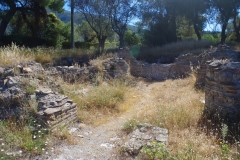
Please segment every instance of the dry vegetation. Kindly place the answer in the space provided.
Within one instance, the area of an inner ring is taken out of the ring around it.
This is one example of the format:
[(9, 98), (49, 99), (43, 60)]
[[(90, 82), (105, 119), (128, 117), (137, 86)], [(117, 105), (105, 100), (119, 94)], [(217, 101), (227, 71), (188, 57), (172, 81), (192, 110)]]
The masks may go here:
[(207, 124), (202, 124), (202, 115), (204, 108), (204, 104), (202, 103), (205, 97), (203, 91), (196, 91), (194, 87), (195, 80), (194, 76), (185, 79), (173, 80), (168, 80), (164, 82), (159, 82), (152, 84), (151, 95), (152, 97), (149, 102), (151, 104), (146, 104), (146, 108), (140, 111), (130, 121), (125, 123), (125, 130), (129, 132), (129, 129), (134, 129), (134, 127), (131, 128), (129, 125), (133, 126), (141, 122), (145, 122), (153, 124), (162, 127), (169, 129), (169, 143), (167, 146), (168, 153), (167, 158), (174, 157), (174, 159), (235, 159), (239, 158), (239, 147), (237, 142), (230, 144), (224, 140), (223, 136), (221, 132), (224, 129), (220, 128), (220, 137), (218, 131), (214, 133), (214, 130), (208, 129), (204, 126)]
[[(124, 127), (125, 131), (129, 132), (140, 122), (146, 122), (169, 129), (169, 143), (167, 146), (168, 154), (167, 158), (182, 159), (235, 159), (239, 158), (239, 147), (237, 143), (229, 144), (225, 142), (223, 135), (219, 137), (214, 132), (203, 127), (205, 124), (200, 124), (204, 107), (203, 101), (205, 97), (203, 91), (196, 91), (194, 87), (195, 79), (193, 75), (186, 79), (170, 80), (162, 82), (149, 83), (145, 82), (140, 82), (151, 87), (149, 92), (143, 93), (145, 87), (139, 87), (143, 89), (139, 92), (133, 84), (139, 83), (137, 79), (123, 79), (107, 81), (103, 81), (103, 77), (100, 73), (96, 78), (94, 82), (88, 83), (75, 83), (71, 84), (63, 82), (60, 78), (55, 81), (60, 84), (63, 92), (71, 98), (74, 102), (78, 104), (78, 112), (79, 120), (87, 124), (99, 125), (111, 120), (112, 117), (123, 114), (128, 110), (138, 101), (137, 94), (141, 95), (148, 94), (150, 98), (142, 105), (146, 105), (140, 110), (132, 114), (129, 121), (125, 123)], [(37, 141), (32, 138), (33, 134), (23, 126), (30, 123), (26, 123), (17, 127), (15, 122), (4, 122), (0, 121), (0, 141), (7, 138), (7, 144), (3, 147), (19, 146), (19, 150), (24, 150), (36, 153), (40, 153), (39, 148), (43, 148), (46, 138), (40, 139)], [(56, 50), (39, 48), (34, 51), (27, 48), (21, 48), (14, 45), (0, 49), (0, 62), (3, 66), (16, 64), (25, 60), (36, 60), (42, 63), (47, 63), (57, 56), (67, 54), (56, 52)], [(62, 131), (56, 136), (62, 139), (71, 139), (63, 127)], [(182, 52), (187, 43), (184, 47), (180, 45), (172, 51), (172, 45), (166, 46), (166, 50), (171, 50), (167, 53), (175, 53), (178, 48)], [(100, 58), (93, 63), (99, 64), (99, 69), (101, 69), (101, 60), (104, 58)], [(194, 48), (194, 43), (189, 45)], [(164, 54), (165, 49), (161, 49)], [(73, 55), (76, 51), (72, 53), (67, 53)], [(3, 136), (8, 132), (8, 136)]]
[(53, 62), (54, 60), (59, 58), (68, 56), (77, 57), (80, 55), (88, 54), (92, 54), (96, 51), (92, 50), (80, 49), (74, 49), (72, 50), (68, 49), (63, 50), (61, 49), (47, 48), (39, 47), (30, 49), (32, 48), (30, 48), (17, 46), (16, 44), (12, 43), (12, 45), (3, 47), (0, 48), (0, 65), (3, 66), (11, 66), (30, 60), (34, 60), (39, 63), (44, 64)]
[(70, 84), (64, 83), (63, 87), (64, 93), (70, 97), (74, 102), (78, 104), (78, 114), (79, 120), (87, 124), (98, 125), (99, 125), (105, 122), (114, 115), (118, 114), (123, 111), (121, 108), (119, 108), (120, 103), (124, 101), (125, 97), (126, 89), (127, 91), (128, 82), (120, 80), (115, 80), (106, 82), (102, 82), (101, 74), (96, 77), (95, 85), (89, 84), (88, 83), (84, 84)]

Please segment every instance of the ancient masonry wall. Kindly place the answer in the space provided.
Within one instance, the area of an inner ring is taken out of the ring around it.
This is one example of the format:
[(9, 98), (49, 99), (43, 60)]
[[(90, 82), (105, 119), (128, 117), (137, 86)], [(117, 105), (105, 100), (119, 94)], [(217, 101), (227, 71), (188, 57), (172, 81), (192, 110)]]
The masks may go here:
[(200, 63), (198, 64), (198, 68), (196, 74), (196, 86), (200, 87), (204, 87), (205, 83), (206, 67), (207, 63), (213, 60), (218, 60), (227, 59), (233, 62), (238, 62), (239, 60), (239, 53), (238, 53), (229, 47), (230, 46), (224, 45), (220, 45), (217, 47), (212, 47), (209, 49), (205, 51), (199, 57), (198, 55), (198, 60)]
[(77, 119), (77, 107), (76, 103), (75, 103), (66, 96), (60, 94), (55, 92), (53, 92), (50, 90), (37, 90), (36, 94), (38, 103), (38, 117), (46, 126), (52, 130), (54, 130), (58, 127), (61, 126), (65, 126)]
[(190, 74), (191, 72), (191, 68), (190, 61), (186, 59), (187, 60), (183, 61), (180, 60), (174, 63), (170, 64), (153, 64), (143, 63), (139, 61), (132, 57), (131, 56), (128, 49), (124, 49), (119, 52), (118, 56), (126, 60), (130, 67), (130, 73), (132, 76), (139, 77), (149, 78), (151, 79), (160, 81), (168, 79), (184, 78)]
[(205, 110), (211, 118), (223, 119), (229, 123), (234, 123), (239, 122), (240, 116), (240, 62), (230, 62), (226, 60), (215, 60), (206, 66), (205, 90)]
[(138, 77), (150, 78), (154, 80), (160, 80), (158, 81), (169, 79), (183, 78), (189, 75), (190, 72), (191, 74), (191, 69), (189, 64), (187, 65), (174, 63), (172, 64), (142, 64), (138, 62), (135, 59), (130, 62), (130, 71), (131, 75)]

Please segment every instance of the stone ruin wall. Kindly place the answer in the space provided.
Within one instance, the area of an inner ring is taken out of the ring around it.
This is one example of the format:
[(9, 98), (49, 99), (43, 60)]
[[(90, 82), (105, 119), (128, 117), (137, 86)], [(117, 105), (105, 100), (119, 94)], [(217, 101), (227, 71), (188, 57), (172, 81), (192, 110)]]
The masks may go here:
[(38, 114), (37, 112), (38, 117), (44, 124), (46, 126), (52, 130), (54, 130), (58, 127), (61, 126), (65, 126), (72, 122), (74, 122), (77, 118), (77, 104), (75, 103), (66, 96), (60, 94), (56, 92), (53, 92), (49, 89), (41, 89), (43, 90), (38, 90), (36, 91), (36, 95), (38, 103)]
[(205, 81), (206, 69), (208, 61), (216, 60), (227, 59), (231, 61), (235, 62), (239, 61), (239, 54), (229, 47), (230, 46), (224, 45), (220, 45), (217, 47), (212, 47), (209, 49), (205, 51), (200, 55), (198, 57), (199, 65), (198, 63), (198, 68), (196, 71), (196, 86), (200, 88), (205, 86)]
[[(12, 117), (21, 119), (28, 118), (24, 117), (28, 107), (23, 104), (27, 100), (33, 102), (33, 105), (37, 104), (37, 112), (36, 116), (40, 123), (52, 130), (54, 130), (59, 126), (63, 126), (67, 125), (77, 119), (77, 105), (71, 100), (66, 96), (65, 96), (46, 88), (38, 78), (38, 74), (46, 74), (48, 77), (48, 72), (44, 70), (41, 64), (32, 61), (28, 61), (28, 62), (24, 64), (19, 64), (17, 67), (19, 72), (16, 76), (15, 69), (17, 68), (10, 67), (4, 68), (0, 68), (0, 119), (7, 119)], [(33, 95), (29, 95), (22, 86), (26, 86), (27, 85), (31, 85), (38, 89), (36, 91)], [(26, 79), (28, 84), (25, 83)], [(50, 82), (55, 83), (56, 82)]]
[(176, 59), (175, 63), (169, 64), (153, 64), (143, 63), (139, 61), (138, 61), (130, 55), (130, 53), (129, 49), (122, 49), (118, 54), (118, 56), (126, 60), (129, 65), (130, 69), (130, 73), (131, 75), (136, 77), (140, 77), (161, 81), (168, 79), (184, 78), (190, 74), (192, 72), (191, 67), (192, 62), (190, 61), (196, 62), (196, 57), (192, 55), (183, 55)]
[(209, 115), (211, 119), (223, 120), (222, 119), (226, 122), (230, 123), (234, 123), (239, 122), (240, 118), (240, 62), (230, 62), (227, 60), (216, 60), (206, 65), (205, 91), (205, 112), (206, 110), (208, 117)]
[[(142, 77), (160, 81), (168, 79), (183, 78), (192, 72), (191, 67), (198, 66), (200, 61), (200, 66), (197, 71), (197, 83), (206, 85), (205, 90), (206, 94), (205, 107), (207, 112), (211, 115), (220, 115), (224, 118), (229, 116), (232, 121), (239, 119), (240, 91), (240, 67), (239, 63), (230, 61), (238, 61), (239, 55), (226, 45), (220, 45), (216, 48), (212, 48), (205, 52), (199, 56), (194, 56), (191, 54), (182, 55), (177, 58), (173, 64), (148, 64), (140, 62), (130, 56), (128, 48), (121, 50), (118, 54), (118, 58), (109, 58), (102, 62), (105, 77), (120, 77), (125, 75), (130, 72), (131, 75), (138, 77)], [(13, 68), (8, 68), (2, 69), (2, 73), (0, 75), (5, 78), (0, 79), (0, 85), (1, 97), (7, 97), (7, 99), (11, 99), (16, 96), (25, 97), (25, 93), (20, 90), (18, 80), (21, 76), (34, 77), (34, 73), (43, 73), (49, 76), (62, 76), (62, 78), (77, 77), (81, 79), (86, 76), (89, 78), (89, 76), (92, 72), (97, 73), (98, 71), (95, 66), (77, 68), (70, 66), (63, 66), (53, 67), (52, 70), (44, 70), (39, 63), (31, 62), (23, 66), (17, 65), (21, 72), (19, 76), (14, 76), (13, 72)], [(76, 104), (74, 103), (67, 97), (58, 93), (44, 90), (38, 90), (35, 96), (38, 106), (38, 116), (47, 126), (53, 129), (60, 125), (64, 125), (76, 119), (77, 109)], [(227, 61), (223, 61), (209, 62), (214, 59), (230, 59)], [(3, 107), (0, 103), (0, 110)]]
[(217, 47), (212, 47), (200, 55), (199, 56), (195, 56), (191, 54), (182, 55), (177, 58), (174, 63), (170, 64), (145, 64), (138, 61), (130, 56), (129, 50), (125, 49), (120, 52), (119, 56), (125, 59), (130, 65), (130, 72), (133, 76), (140, 77), (151, 78), (155, 80), (163, 80), (168, 79), (181, 78), (185, 77), (192, 72), (191, 68), (197, 68), (196, 77), (196, 85), (201, 87), (205, 86), (205, 110), (212, 119), (217, 118), (223, 119), (225, 121), (230, 123), (234, 123), (239, 122), (240, 118), (240, 69), (239, 54), (228, 46), (226, 45), (220, 45)]

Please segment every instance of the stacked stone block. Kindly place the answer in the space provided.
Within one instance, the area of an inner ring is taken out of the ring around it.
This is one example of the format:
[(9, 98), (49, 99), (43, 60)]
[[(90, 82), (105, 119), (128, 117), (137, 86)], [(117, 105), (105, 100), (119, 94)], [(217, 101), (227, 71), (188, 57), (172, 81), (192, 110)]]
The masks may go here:
[(208, 64), (206, 68), (205, 89), (205, 109), (208, 114), (211, 118), (217, 118), (217, 120), (223, 120), (229, 123), (234, 123), (239, 122), (240, 118), (240, 62), (230, 62), (227, 60), (215, 60)]
[(42, 89), (44, 90), (37, 90), (36, 93), (38, 104), (38, 118), (42, 121), (43, 121), (46, 126), (53, 130), (60, 126), (64, 126), (67, 125), (77, 119), (77, 110), (76, 103), (75, 103), (66, 96), (60, 94), (55, 92), (50, 91), (52, 90)]
[(206, 66), (208, 62), (209, 61), (216, 60), (220, 60), (227, 59), (233, 62), (235, 62), (239, 61), (239, 53), (238, 53), (229, 47), (230, 46), (224, 45), (220, 45), (217, 47), (212, 47), (200, 55), (198, 57), (200, 63), (198, 69), (197, 68), (196, 79), (196, 86), (203, 87), (205, 84)]

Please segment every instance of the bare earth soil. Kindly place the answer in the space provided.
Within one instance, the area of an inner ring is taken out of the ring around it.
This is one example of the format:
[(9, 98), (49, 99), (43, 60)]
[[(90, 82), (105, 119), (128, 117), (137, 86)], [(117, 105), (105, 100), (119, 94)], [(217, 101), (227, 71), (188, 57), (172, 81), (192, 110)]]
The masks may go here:
[(110, 118), (107, 122), (96, 127), (88, 125), (84, 125), (78, 124), (71, 129), (74, 143), (75, 144), (63, 143), (55, 147), (53, 152), (38, 158), (40, 159), (63, 160), (104, 160), (121, 159), (116, 153), (116, 148), (120, 146), (123, 143), (121, 139), (123, 139), (122, 129), (124, 122), (128, 121), (128, 120), (139, 116), (142, 110), (146, 111), (146, 108), (150, 109), (154, 109), (154, 102), (156, 101), (151, 94), (151, 89), (158, 87), (159, 83), (148, 83), (141, 81), (139, 81), (136, 87), (129, 89), (127, 94), (129, 94), (126, 99), (122, 105), (129, 105), (129, 108), (119, 116)]

